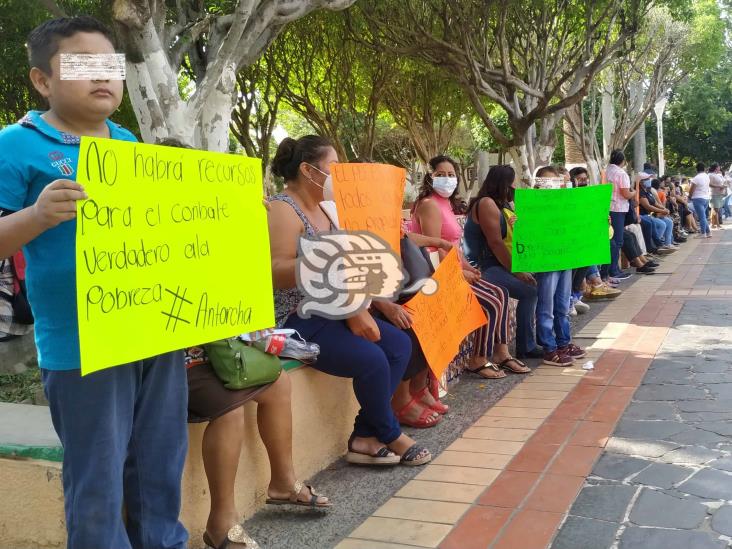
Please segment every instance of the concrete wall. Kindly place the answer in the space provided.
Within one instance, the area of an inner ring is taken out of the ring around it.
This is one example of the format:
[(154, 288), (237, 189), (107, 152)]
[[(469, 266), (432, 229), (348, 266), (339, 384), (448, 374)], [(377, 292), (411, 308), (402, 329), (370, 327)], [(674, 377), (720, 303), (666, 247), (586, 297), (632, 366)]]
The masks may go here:
[[(59, 463), (30, 460), (0, 459), (0, 549), (40, 549), (61, 548), (65, 546), (61, 468)], [(293, 394), (293, 450), (296, 474), (304, 480), (315, 474), (344, 453), (357, 408), (350, 380), (326, 375), (309, 368), (300, 368), (290, 372)], [(269, 479), (268, 461), (256, 427), (256, 405), (250, 402), (246, 407), (246, 440), (242, 450), (236, 487), (238, 507), (243, 516), (250, 516), (263, 504)], [(199, 546), (209, 510), (209, 495), (201, 458), (201, 440), (205, 425), (192, 425), (189, 430), (190, 446), (184, 475), (182, 520), (189, 530), (194, 547)]]

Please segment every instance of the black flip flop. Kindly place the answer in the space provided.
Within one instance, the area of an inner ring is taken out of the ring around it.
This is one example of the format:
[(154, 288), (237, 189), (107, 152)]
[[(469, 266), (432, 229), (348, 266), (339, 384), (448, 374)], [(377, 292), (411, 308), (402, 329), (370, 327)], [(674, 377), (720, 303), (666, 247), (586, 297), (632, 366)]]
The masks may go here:
[(418, 466), (423, 465), (431, 461), (432, 457), (431, 453), (428, 451), (426, 455), (422, 457), (418, 457), (426, 448), (415, 443), (407, 450), (404, 453), (401, 457), (401, 464), (408, 466)]
[(401, 460), (400, 456), (389, 450), (385, 445), (372, 454), (367, 454), (353, 451), (352, 444), (355, 435), (351, 435), (348, 442), (348, 451), (345, 458), (348, 463), (360, 465), (390, 466), (399, 464)]
[[(499, 367), (491, 362), (489, 361), (482, 366), (476, 369), (471, 369), (466, 366), (463, 370), (473, 374), (477, 375), (483, 379), (489, 379), (487, 380), (496, 379), (502, 379), (506, 377), (505, 373), (501, 371)], [(480, 372), (487, 369), (490, 369), (496, 372), (502, 373), (503, 375), (495, 377), (487, 377), (480, 375), (479, 371)]]
[(515, 374), (527, 374), (531, 372), (530, 368), (524, 371), (518, 371), (508, 366), (508, 363), (513, 362), (517, 363), (519, 366), (526, 367), (526, 364), (520, 360), (514, 357), (510, 357), (502, 361), (498, 366)]

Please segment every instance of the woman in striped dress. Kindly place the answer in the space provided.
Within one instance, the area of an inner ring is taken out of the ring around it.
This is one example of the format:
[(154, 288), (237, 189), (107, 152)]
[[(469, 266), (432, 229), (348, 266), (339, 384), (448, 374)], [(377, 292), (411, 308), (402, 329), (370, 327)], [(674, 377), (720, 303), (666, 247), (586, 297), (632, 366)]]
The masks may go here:
[[(482, 306), (488, 319), (488, 324), (477, 330), (473, 354), (470, 360), (469, 370), (487, 379), (498, 379), (506, 376), (503, 369), (516, 373), (526, 373), (530, 371), (523, 363), (511, 356), (508, 347), (508, 291), (503, 287), (481, 278), (481, 272), (470, 264), (461, 254), (464, 275)], [(460, 204), (457, 189), (459, 170), (456, 161), (446, 156), (439, 156), (430, 160), (431, 173), (425, 175), (420, 192), (413, 211), (411, 228), (414, 232), (447, 240), (459, 248), (463, 231), (454, 213)], [(441, 260), (446, 254), (445, 250), (438, 250)]]

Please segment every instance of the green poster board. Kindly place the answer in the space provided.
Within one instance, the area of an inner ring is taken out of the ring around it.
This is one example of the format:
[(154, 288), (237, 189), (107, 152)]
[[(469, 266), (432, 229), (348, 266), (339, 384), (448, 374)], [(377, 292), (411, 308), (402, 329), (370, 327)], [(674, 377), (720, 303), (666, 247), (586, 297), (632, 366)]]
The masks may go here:
[(512, 257), (512, 272), (544, 272), (564, 270), (587, 266), (608, 264), (610, 260), (609, 229), (609, 209), (612, 190), (611, 184), (564, 189), (515, 189), (515, 211), (517, 219), (513, 228)]

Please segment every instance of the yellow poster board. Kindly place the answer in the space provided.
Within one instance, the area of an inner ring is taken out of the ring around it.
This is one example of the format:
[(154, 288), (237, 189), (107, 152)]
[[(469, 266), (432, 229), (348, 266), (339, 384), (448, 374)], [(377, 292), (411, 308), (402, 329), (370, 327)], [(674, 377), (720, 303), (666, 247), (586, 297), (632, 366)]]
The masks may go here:
[(260, 160), (233, 155), (96, 138), (82, 138), (77, 181), (83, 185), (90, 199), (78, 203), (76, 245), (77, 301), (82, 375), (175, 350), (275, 325), (266, 210), (262, 203), (263, 192)]

